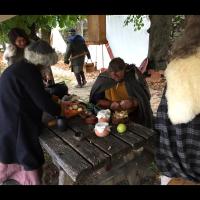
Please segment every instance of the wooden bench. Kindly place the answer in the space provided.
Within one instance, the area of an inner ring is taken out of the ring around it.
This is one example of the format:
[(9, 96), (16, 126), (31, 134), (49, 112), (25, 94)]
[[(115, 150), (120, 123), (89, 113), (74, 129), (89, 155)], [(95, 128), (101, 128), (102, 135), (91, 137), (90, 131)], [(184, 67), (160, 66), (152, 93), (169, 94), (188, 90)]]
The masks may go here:
[[(60, 131), (56, 128), (44, 128), (43, 133), (40, 137), (40, 141), (42, 146), (48, 153), (59, 170), (59, 185), (84, 184), (116, 184), (127, 178), (130, 184), (136, 184), (138, 163), (143, 163), (145, 158), (144, 155), (144, 146), (147, 142), (155, 133), (151, 130), (138, 124), (130, 123), (126, 132), (121, 136), (113, 125), (111, 133), (109, 136), (102, 138), (97, 137), (94, 132), (94, 126), (88, 125), (79, 117), (68, 120), (68, 129), (65, 131)], [(81, 141), (76, 135), (81, 133), (83, 137)]]

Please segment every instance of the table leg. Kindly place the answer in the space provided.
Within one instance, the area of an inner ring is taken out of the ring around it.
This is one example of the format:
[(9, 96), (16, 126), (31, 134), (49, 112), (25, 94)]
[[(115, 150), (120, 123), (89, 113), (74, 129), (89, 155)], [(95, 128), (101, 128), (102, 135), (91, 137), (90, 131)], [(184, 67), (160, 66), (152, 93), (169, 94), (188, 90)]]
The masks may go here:
[(60, 169), (59, 172), (59, 183), (57, 184), (62, 185), (74, 185), (74, 183), (72, 179), (63, 171), (65, 170)]

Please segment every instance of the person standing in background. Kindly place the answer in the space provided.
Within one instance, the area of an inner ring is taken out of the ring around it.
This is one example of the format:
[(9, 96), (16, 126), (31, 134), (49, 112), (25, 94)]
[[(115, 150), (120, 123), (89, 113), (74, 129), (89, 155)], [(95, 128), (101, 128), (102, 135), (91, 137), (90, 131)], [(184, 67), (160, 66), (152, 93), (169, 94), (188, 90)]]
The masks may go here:
[(9, 66), (14, 63), (23, 59), (24, 57), (24, 50), (27, 45), (29, 45), (30, 41), (28, 36), (24, 30), (20, 28), (12, 28), (8, 34), (8, 36), (10, 43), (7, 47), (4, 53), (3, 58), (7, 63), (8, 67)]
[[(8, 66), (22, 60), (24, 57), (24, 51), (25, 47), (26, 47), (33, 42), (37, 41), (35, 40), (31, 40), (24, 30), (20, 28), (16, 27), (17, 28), (12, 28), (8, 34), (8, 36), (10, 43), (7, 47), (4, 53), (3, 58), (7, 63)], [(52, 71), (50, 66), (44, 66), (46, 67), (42, 68), (40, 72), (41, 72), (45, 85), (47, 81), (52, 83), (52, 84), (54, 83), (54, 79)], [(39, 36), (36, 40), (40, 40)]]
[[(88, 57), (86, 58), (91, 59), (90, 53), (83, 37), (77, 34), (75, 29), (70, 29), (68, 33), (69, 33), (69, 36), (67, 40), (67, 47), (66, 52), (64, 58), (64, 63), (68, 65), (71, 60), (71, 68), (72, 72), (74, 72), (78, 85), (76, 85), (77, 88), (81, 88), (87, 83), (83, 69), (84, 62), (85, 58), (85, 54)], [(71, 55), (71, 59), (70, 57)]]

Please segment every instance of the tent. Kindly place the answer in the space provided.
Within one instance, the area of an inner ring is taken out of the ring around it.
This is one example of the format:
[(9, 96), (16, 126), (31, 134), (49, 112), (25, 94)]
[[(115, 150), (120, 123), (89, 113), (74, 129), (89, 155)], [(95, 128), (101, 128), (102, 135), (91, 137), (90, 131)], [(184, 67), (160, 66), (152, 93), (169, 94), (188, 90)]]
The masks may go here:
[(16, 16), (17, 15), (0, 15), (0, 22), (2, 22)]

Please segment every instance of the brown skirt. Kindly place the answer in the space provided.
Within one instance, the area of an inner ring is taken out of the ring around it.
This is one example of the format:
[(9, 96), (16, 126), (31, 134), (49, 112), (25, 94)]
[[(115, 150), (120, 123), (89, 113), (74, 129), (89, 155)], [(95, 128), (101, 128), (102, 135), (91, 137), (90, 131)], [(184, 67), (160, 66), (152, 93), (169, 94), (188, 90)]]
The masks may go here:
[(24, 185), (40, 185), (41, 183), (42, 171), (43, 170), (39, 169), (28, 171), (24, 170), (23, 166), (22, 166), (18, 164), (8, 164), (0, 163), (0, 183), (2, 183), (5, 181), (10, 180), (14, 180), (18, 182), (19, 184)]

